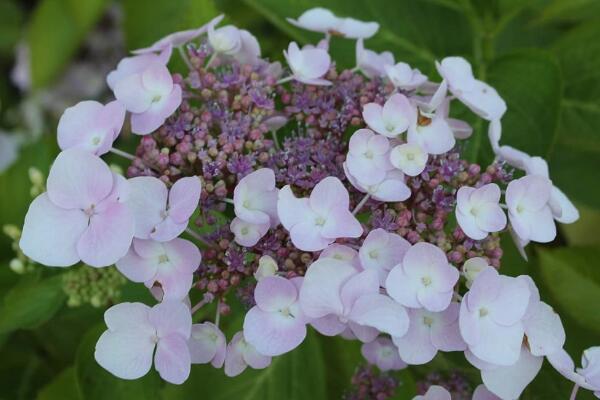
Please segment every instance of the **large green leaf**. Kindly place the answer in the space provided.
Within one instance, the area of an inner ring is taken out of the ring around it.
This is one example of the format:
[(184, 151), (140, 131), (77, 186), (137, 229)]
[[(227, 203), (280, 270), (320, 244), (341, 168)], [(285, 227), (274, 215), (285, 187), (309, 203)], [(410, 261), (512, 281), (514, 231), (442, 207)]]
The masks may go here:
[(27, 42), (30, 48), (31, 66), (31, 77), (33, 86), (37, 88), (49, 84), (60, 73), (63, 68), (74, 55), (82, 41), (101, 15), (108, 1), (104, 0), (42, 0), (37, 6), (33, 14), (27, 33)]
[(195, 28), (204, 24), (218, 13), (213, 0), (154, 0), (150, 3), (146, 0), (123, 0), (124, 20), (123, 28), (125, 32), (128, 49), (133, 49), (148, 46), (155, 41), (166, 35), (176, 31)]
[(77, 390), (77, 385), (75, 371), (73, 367), (68, 367), (56, 376), (54, 380), (47, 385), (38, 393), (37, 400), (80, 400), (81, 398)]
[(40, 280), (36, 279), (26, 279), (11, 289), (5, 297), (0, 312), (0, 333), (4, 333), (19, 329), (36, 327), (51, 318), (63, 305), (66, 297), (62, 288), (62, 279), (60, 275)]
[(248, 369), (240, 375), (234, 378), (228, 378), (224, 375), (222, 370), (217, 370), (208, 365), (193, 366), (191, 376), (185, 384), (179, 386), (169, 385), (165, 388), (163, 395), (165, 400), (173, 400), (194, 398), (200, 394), (205, 398), (213, 400), (227, 400), (231, 399), (242, 400), (303, 400), (307, 399), (316, 400), (327, 399), (325, 383), (325, 367), (321, 347), (313, 332), (310, 332), (306, 339), (299, 348), (282, 356), (273, 358), (272, 363), (269, 367), (261, 370)]
[(597, 265), (600, 258), (600, 248), (592, 247), (582, 247), (580, 248), (564, 248), (553, 250), (540, 250), (540, 273), (547, 289), (555, 300), (554, 304), (558, 305), (561, 311), (567, 314), (582, 326), (600, 333), (600, 314), (597, 307), (600, 302), (600, 270)]
[(0, 3), (0, 54), (9, 54), (14, 51), (14, 47), (20, 36), (23, 17), (23, 12), (15, 0), (5, 0)]
[(597, 21), (591, 21), (568, 34), (556, 44), (555, 48), (563, 73), (565, 85), (559, 136), (553, 149), (551, 163), (551, 172), (553, 180), (569, 195), (579, 201), (596, 208), (600, 207), (597, 172), (600, 168), (600, 39), (600, 26)]
[(159, 394), (161, 383), (160, 379), (154, 370), (142, 378), (131, 381), (121, 379), (114, 376), (98, 365), (94, 357), (95, 346), (99, 337), (106, 328), (103, 324), (92, 328), (84, 337), (79, 347), (76, 358), (75, 369), (77, 380), (77, 385), (80, 397), (86, 400), (92, 400), (96, 399), (127, 400), (142, 399), (146, 400), (161, 399)]

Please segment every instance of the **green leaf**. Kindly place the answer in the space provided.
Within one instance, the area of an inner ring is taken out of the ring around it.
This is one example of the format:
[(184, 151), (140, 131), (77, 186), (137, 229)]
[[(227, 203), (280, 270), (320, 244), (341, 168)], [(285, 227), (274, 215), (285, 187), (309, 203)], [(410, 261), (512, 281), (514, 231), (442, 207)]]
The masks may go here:
[(124, 21), (123, 25), (128, 49), (134, 49), (148, 46), (165, 35), (181, 30), (192, 29), (203, 25), (219, 13), (215, 6), (213, 0), (154, 0), (150, 3), (146, 0), (123, 0)]
[(600, 302), (600, 270), (597, 266), (597, 262), (600, 257), (600, 248), (594, 247), (582, 247), (578, 248), (564, 248), (553, 250), (539, 250), (540, 274), (548, 290), (561, 310), (575, 320), (582, 326), (600, 333), (600, 314), (597, 307)]
[(0, 2), (0, 53), (5, 54), (10, 54), (12, 53), (21, 33), (21, 28), (23, 17), (23, 12), (16, 2), (12, 0), (7, 0)]
[(555, 49), (563, 72), (565, 87), (560, 126), (558, 139), (553, 149), (551, 164), (551, 175), (554, 182), (568, 195), (572, 195), (575, 200), (596, 208), (600, 208), (598, 185), (593, 185), (597, 180), (597, 172), (600, 168), (600, 39), (600, 25), (595, 21), (590, 21), (566, 35), (556, 44)]
[(37, 6), (33, 13), (27, 34), (27, 40), (30, 50), (31, 64), (31, 75), (33, 87), (37, 88), (45, 86), (52, 82), (76, 53), (79, 46), (101, 15), (107, 3), (107, 0), (42, 0)]
[(68, 367), (56, 376), (53, 381), (52, 381), (41, 389), (37, 396), (36, 400), (77, 400), (81, 399), (77, 390), (77, 385), (75, 371), (73, 367)]
[(231, 399), (242, 400), (303, 400), (307, 399), (316, 400), (327, 399), (325, 383), (325, 366), (319, 341), (315, 338), (315, 333), (311, 331), (300, 347), (289, 353), (278, 357), (274, 357), (270, 366), (261, 370), (253, 370), (249, 368), (242, 374), (234, 378), (228, 378), (224, 375), (222, 370), (218, 370), (208, 365), (193, 366), (191, 375), (187, 382), (180, 386), (168, 385), (163, 392), (163, 398), (167, 400), (188, 399), (197, 397), (200, 392), (204, 398), (215, 400), (227, 400)]
[(91, 400), (102, 400), (106, 399), (117, 400), (123, 400), (142, 399), (147, 400), (160, 399), (159, 393), (160, 391), (161, 381), (154, 369), (145, 376), (139, 379), (131, 381), (121, 379), (114, 376), (98, 365), (94, 357), (95, 346), (97, 341), (101, 334), (106, 328), (103, 323), (91, 329), (84, 337), (78, 349), (75, 364), (75, 369), (79, 394), (82, 399)]
[(40, 280), (34, 279), (27, 279), (17, 285), (8, 292), (4, 300), (0, 313), (0, 334), (19, 329), (35, 328), (52, 317), (63, 305), (66, 297), (62, 288), (62, 277), (58, 275), (50, 278)]

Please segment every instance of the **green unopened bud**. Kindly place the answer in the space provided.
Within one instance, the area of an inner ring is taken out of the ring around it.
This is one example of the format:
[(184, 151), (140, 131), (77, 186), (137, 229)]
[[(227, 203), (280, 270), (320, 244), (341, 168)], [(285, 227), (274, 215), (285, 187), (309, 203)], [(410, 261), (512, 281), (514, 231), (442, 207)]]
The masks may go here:
[(11, 224), (8, 224), (3, 226), (3, 232), (10, 238), (14, 241), (16, 241), (20, 239), (21, 234), (21, 230), (16, 226)]
[(14, 258), (9, 262), (9, 266), (14, 272), (18, 274), (22, 274), (26, 272), (26, 268), (24, 263), (19, 259), (18, 258)]
[(488, 264), (485, 258), (479, 257), (475, 257), (466, 261), (463, 266), (463, 274), (466, 279), (466, 285), (469, 289), (471, 287), (472, 283), (480, 272), (484, 269), (488, 267)]

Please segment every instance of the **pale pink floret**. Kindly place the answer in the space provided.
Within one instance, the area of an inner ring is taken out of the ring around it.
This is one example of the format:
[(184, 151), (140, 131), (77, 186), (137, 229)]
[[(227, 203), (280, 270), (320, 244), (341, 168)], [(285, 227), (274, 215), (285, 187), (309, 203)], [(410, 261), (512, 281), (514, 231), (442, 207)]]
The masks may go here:
[(411, 189), (406, 185), (404, 173), (402, 171), (394, 169), (387, 171), (381, 182), (371, 185), (361, 182), (349, 172), (347, 162), (343, 162), (343, 168), (348, 180), (355, 188), (361, 192), (369, 194), (372, 199), (384, 202), (397, 202), (407, 200), (411, 195)]
[(414, 397), (413, 400), (452, 400), (450, 393), (446, 389), (441, 386), (435, 385), (431, 385), (427, 391), (424, 395), (419, 395)]
[(454, 147), (456, 142), (452, 129), (443, 114), (438, 111), (427, 124), (417, 123), (415, 120), (408, 129), (407, 140), (409, 144), (415, 144), (420, 146), (423, 150), (429, 154), (437, 155), (446, 153)]
[(466, 344), (463, 340), (460, 333), (458, 320), (460, 307), (458, 303), (451, 303), (444, 311), (435, 313), (422, 309), (408, 309), (410, 321), (408, 333), (401, 337), (392, 337), (393, 341), (398, 348), (399, 354), (402, 360), (409, 364), (418, 365), (427, 363), (433, 359), (438, 351), (462, 351), (466, 349)]
[(117, 268), (129, 279), (135, 282), (143, 282), (150, 289), (158, 283), (163, 291), (163, 300), (182, 300), (187, 297), (188, 293), (192, 286), (193, 274), (200, 264), (201, 254), (197, 247), (191, 242), (183, 239), (176, 238), (166, 242), (159, 242), (151, 240), (134, 239), (133, 244), (127, 254), (116, 263)]
[(511, 181), (508, 186), (506, 192), (506, 203), (508, 207), (510, 223), (515, 232), (521, 239), (525, 241), (529, 240), (543, 243), (552, 241), (556, 236), (556, 228), (552, 212), (549, 203), (552, 190), (552, 184), (548, 179), (538, 175), (529, 175), (519, 179)]
[(350, 263), (330, 258), (322, 258), (311, 264), (306, 274), (300, 292), (300, 302), (302, 309), (307, 316), (314, 319), (311, 323), (320, 332), (325, 335), (331, 336), (339, 334), (350, 328), (354, 336), (364, 342), (369, 342), (375, 339), (380, 331), (395, 336), (403, 336), (408, 328), (408, 317), (405, 309), (388, 297), (379, 293), (379, 280), (376, 272), (372, 270), (357, 271)]
[(153, 177), (136, 177), (128, 180), (131, 189), (128, 204), (135, 214), (135, 237), (141, 239), (152, 239), (158, 241), (169, 241), (180, 235), (187, 227), (189, 219), (198, 206), (201, 192), (201, 181), (196, 176), (180, 178), (169, 191), (163, 181)]
[(385, 65), (384, 68), (386, 75), (395, 87), (404, 90), (414, 90), (427, 82), (427, 76), (423, 75), (418, 69), (414, 69), (404, 62), (400, 62), (394, 65)]
[(227, 346), (224, 368), (225, 375), (232, 377), (239, 375), (249, 366), (255, 369), (262, 369), (268, 367), (271, 363), (271, 357), (261, 354), (249, 343), (244, 338), (243, 332), (237, 332)]
[(388, 51), (383, 52), (379, 54), (371, 50), (365, 48), (363, 39), (358, 39), (356, 43), (356, 65), (364, 75), (371, 79), (373, 78), (385, 76), (386, 73), (385, 66), (394, 64), (394, 57), (392, 53)]
[(418, 144), (405, 143), (395, 146), (390, 152), (390, 161), (393, 166), (403, 173), (409, 176), (416, 176), (422, 173), (426, 166), (429, 156), (425, 150)]
[(277, 276), (265, 277), (259, 281), (254, 292), (254, 298), (257, 304), (249, 310), (245, 317), (243, 326), (245, 339), (256, 348), (259, 353), (270, 356), (277, 356), (288, 352), (299, 346), (306, 336), (306, 326), (307, 320), (300, 307), (298, 296), (299, 288), (302, 282), (302, 278), (296, 278), (290, 280)]
[(406, 307), (421, 308), (436, 312), (444, 310), (448, 307), (452, 298), (454, 286), (460, 277), (457, 269), (449, 264), (445, 254), (440, 248), (430, 243), (421, 242), (414, 245), (407, 250), (401, 263), (394, 267), (390, 272), (386, 281), (386, 287), (389, 295), (395, 300)]
[(501, 400), (501, 399), (488, 390), (483, 384), (479, 384), (476, 388), (473, 393), (473, 397), (472, 400)]
[(277, 208), (278, 190), (275, 186), (275, 175), (272, 169), (266, 168), (261, 168), (247, 175), (239, 181), (234, 190), (233, 203), (234, 201), (234, 210), (237, 217), (251, 224), (269, 224), (276, 227), (279, 221), (277, 215)]
[(562, 349), (546, 357), (551, 364), (559, 373), (579, 386), (585, 389), (593, 391), (595, 396), (600, 398), (600, 346), (594, 346), (584, 351), (582, 357), (581, 368), (576, 368), (573, 360), (566, 351)]
[(191, 362), (187, 342), (190, 336), (192, 322), (188, 307), (182, 303), (173, 301), (160, 303), (151, 308), (141, 303), (123, 303), (115, 305), (105, 312), (104, 319), (108, 328), (100, 337), (96, 345), (95, 354), (96, 361), (104, 368), (116, 376), (123, 379), (137, 379), (145, 375), (151, 368), (154, 354), (154, 364), (162, 379), (175, 384), (181, 384), (189, 377)]
[(385, 178), (387, 171), (394, 169), (389, 160), (389, 141), (386, 137), (379, 135), (368, 129), (359, 129), (351, 137), (349, 143), (349, 148), (346, 160), (346, 165), (350, 174), (360, 182), (369, 185), (375, 185), (381, 183)]
[(57, 140), (60, 148), (63, 150), (70, 148), (78, 148), (89, 152), (96, 155), (102, 155), (108, 152), (119, 135), (125, 118), (125, 109), (122, 104), (117, 101), (113, 101), (105, 105), (95, 101), (82, 101), (75, 105), (66, 109), (60, 119), (57, 128)]
[(359, 257), (361, 265), (364, 269), (373, 269), (378, 273), (380, 286), (385, 287), (385, 282), (390, 270), (402, 261), (406, 253), (411, 246), (409, 242), (397, 234), (388, 232), (383, 229), (379, 228), (373, 230), (368, 234), (359, 250)]
[(199, 324), (193, 324), (191, 328), (191, 335), (188, 341), (188, 346), (190, 353), (192, 364), (204, 364), (209, 363), (216, 368), (221, 368), (224, 363), (226, 355), (226, 340), (225, 336), (217, 326), (210, 322), (206, 322)]
[(359, 271), (363, 269), (360, 261), (358, 251), (348, 246), (335, 243), (330, 245), (321, 252), (319, 259), (327, 258), (331, 258), (349, 263), (355, 267)]
[(410, 103), (404, 94), (395, 93), (387, 100), (383, 106), (376, 103), (369, 103), (363, 106), (363, 117), (368, 126), (374, 131), (382, 135), (392, 138), (396, 137), (407, 130), (411, 124), (415, 123), (417, 118), (416, 109)]
[(270, 222), (256, 224), (254, 223), (250, 223), (238, 217), (235, 217), (230, 224), (230, 229), (234, 236), (235, 242), (244, 247), (252, 247), (257, 244), (260, 239), (268, 232), (270, 226)]
[(475, 113), (481, 117), (489, 121), (501, 119), (507, 108), (506, 104), (494, 88), (483, 82), (474, 78), (471, 66), (463, 57), (446, 57), (440, 63), (436, 62), (437, 70), (447, 83), (450, 90), (455, 96)]
[(362, 344), (361, 353), (366, 360), (371, 364), (375, 365), (382, 371), (392, 371), (404, 369), (407, 365), (401, 359), (398, 353), (398, 351), (392, 340), (386, 337), (379, 337), (371, 342)]
[(287, 51), (284, 50), (284, 56), (292, 72), (292, 78), (303, 83), (311, 85), (330, 85), (331, 82), (321, 78), (326, 74), (329, 69), (331, 62), (330, 56), (326, 50), (319, 48), (306, 48), (300, 49), (295, 42), (291, 42), (288, 47)]
[(44, 265), (62, 267), (69, 266), (81, 261), (95, 267), (103, 267), (113, 264), (126, 254), (132, 240), (134, 231), (134, 218), (128, 206), (124, 203), (128, 194), (128, 184), (125, 179), (111, 172), (109, 168), (99, 157), (79, 149), (68, 149), (59, 154), (50, 170), (47, 183), (47, 192), (39, 196), (32, 202), (26, 215), (22, 234), (19, 244), (23, 252), (30, 258)]
[(292, 242), (299, 249), (305, 251), (316, 251), (324, 249), (338, 238), (347, 237), (355, 238), (362, 234), (363, 229), (359, 222), (349, 210), (349, 196), (348, 192), (339, 179), (334, 177), (327, 177), (318, 183), (314, 188), (309, 198), (296, 198), (288, 184), (280, 190), (277, 207), (279, 219), (284, 227), (289, 231)]
[(180, 47), (189, 42), (195, 39), (208, 31), (209, 26), (216, 26), (224, 17), (224, 15), (219, 15), (206, 24), (198, 28), (175, 32), (168, 35), (160, 39), (148, 47), (137, 49), (132, 51), (133, 54), (143, 54), (147, 53), (160, 52), (171, 46), (174, 47)]
[(525, 331), (523, 322), (529, 303), (530, 291), (526, 280), (502, 276), (493, 268), (489, 267), (478, 274), (470, 289), (462, 300), (460, 314), (460, 331), (471, 352), (476, 356), (486, 362), (498, 365), (512, 365), (518, 360)]
[(475, 188), (464, 186), (459, 189), (457, 194), (456, 217), (460, 227), (466, 235), (472, 239), (481, 240), (487, 237), (488, 233), (500, 231), (505, 228), (507, 220), (506, 216), (499, 204), (501, 193), (500, 189), (497, 184), (491, 183)]
[(298, 27), (306, 30), (328, 34), (333, 34), (340, 35), (346, 38), (353, 39), (366, 39), (374, 35), (379, 28), (379, 24), (375, 22), (365, 22), (350, 18), (340, 18), (333, 14), (330, 10), (320, 7), (316, 7), (308, 10), (301, 14), (297, 19), (287, 18), (287, 21)]
[(517, 361), (509, 365), (505, 366), (495, 365), (479, 359), (469, 351), (464, 352), (467, 360), (481, 371), (482, 380), (488, 390), (503, 400), (509, 400), (518, 399), (527, 386), (530, 384), (540, 371), (543, 361), (543, 357), (534, 356), (529, 351), (526, 345), (521, 345), (520, 352)]
[(110, 89), (114, 91), (117, 84), (122, 80), (132, 75), (141, 73), (150, 65), (157, 63), (166, 66), (169, 61), (172, 54), (172, 46), (168, 46), (158, 54), (151, 53), (138, 55), (124, 58), (118, 63), (117, 68), (108, 74), (106, 80)]

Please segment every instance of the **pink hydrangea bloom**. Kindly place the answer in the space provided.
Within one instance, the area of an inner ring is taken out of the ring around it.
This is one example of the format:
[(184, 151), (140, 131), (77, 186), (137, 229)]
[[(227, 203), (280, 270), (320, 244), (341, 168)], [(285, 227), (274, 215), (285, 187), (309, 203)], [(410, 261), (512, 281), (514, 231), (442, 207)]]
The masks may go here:
[(466, 293), (462, 300), (459, 320), (461, 333), (471, 352), (480, 359), (489, 363), (506, 366), (514, 364), (518, 360), (524, 335), (523, 319), (529, 305), (530, 292), (527, 282), (522, 279), (500, 276), (494, 268), (489, 267), (479, 273), (472, 285), (470, 291)]
[(462, 351), (466, 349), (466, 345), (462, 338), (460, 333), (458, 320), (460, 307), (458, 303), (451, 303), (444, 311), (435, 313), (422, 309), (408, 309), (410, 321), (408, 332), (404, 336), (392, 338), (398, 349), (401, 359), (408, 364), (426, 364), (434, 358), (438, 351)]
[(431, 385), (427, 391), (424, 395), (419, 395), (414, 397), (413, 400), (452, 400), (449, 392), (444, 388), (440, 386), (436, 385)]
[(410, 143), (404, 143), (393, 148), (390, 152), (390, 161), (393, 166), (407, 175), (414, 176), (421, 174), (425, 168), (429, 156), (425, 150), (418, 144)]
[(225, 336), (217, 326), (210, 322), (206, 322), (199, 324), (193, 324), (191, 328), (191, 333), (188, 344), (192, 364), (204, 364), (209, 363), (216, 368), (221, 368), (224, 363), (226, 355), (226, 340)]
[(407, 130), (411, 124), (415, 122), (417, 117), (415, 108), (410, 103), (406, 97), (402, 94), (396, 93), (389, 97), (383, 106), (376, 103), (368, 103), (363, 106), (363, 117), (368, 126), (374, 131), (382, 135), (392, 138), (396, 137)]
[(494, 88), (486, 83), (474, 78), (471, 66), (463, 57), (446, 57), (439, 63), (436, 62), (437, 69), (440, 75), (447, 81), (449, 89), (455, 96), (475, 113), (481, 117), (490, 121), (500, 119), (507, 109), (506, 104)]
[(371, 50), (365, 48), (363, 39), (358, 39), (356, 43), (356, 65), (364, 75), (370, 78), (381, 77), (386, 75), (385, 66), (394, 64), (394, 57), (392, 53), (388, 51), (385, 51), (379, 54)]
[(414, 120), (408, 130), (407, 141), (411, 144), (417, 144), (425, 151), (430, 154), (437, 155), (446, 153), (453, 148), (456, 142), (454, 134), (448, 122), (441, 112), (437, 112), (425, 125)]
[(214, 30), (215, 24), (208, 24), (208, 41), (216, 55), (230, 56), (242, 63), (255, 64), (260, 56), (261, 52), (259, 43), (253, 35), (249, 32), (231, 25), (224, 26)]
[(329, 69), (331, 62), (330, 56), (326, 50), (319, 48), (306, 48), (300, 49), (295, 42), (291, 42), (288, 47), (287, 51), (284, 50), (284, 56), (292, 72), (292, 78), (303, 83), (311, 85), (330, 85), (331, 82), (321, 78), (326, 74)]
[(459, 189), (457, 193), (456, 218), (461, 228), (466, 235), (475, 240), (482, 240), (491, 232), (497, 232), (505, 228), (507, 220), (506, 216), (499, 204), (501, 193), (500, 189), (497, 184), (491, 183), (475, 188), (464, 186)]
[(395, 336), (403, 336), (408, 328), (408, 317), (404, 308), (388, 297), (379, 293), (379, 280), (377, 274), (374, 270), (357, 271), (350, 263), (330, 258), (323, 258), (314, 262), (307, 271), (300, 292), (300, 301), (301, 307), (307, 317), (314, 318), (312, 325), (320, 332), (328, 336), (341, 334), (348, 326), (354, 335), (362, 341), (367, 342), (374, 340), (379, 331)]
[(594, 346), (584, 351), (582, 356), (581, 367), (576, 369), (573, 360), (566, 351), (562, 349), (546, 357), (551, 364), (559, 373), (579, 386), (585, 389), (593, 391), (595, 396), (600, 398), (600, 346)]
[(418, 69), (414, 69), (404, 62), (400, 62), (394, 65), (385, 65), (384, 68), (387, 76), (391, 83), (397, 88), (404, 90), (413, 90), (424, 84), (427, 80), (427, 76), (423, 75)]
[(225, 362), (224, 363), (224, 371), (227, 376), (234, 377), (240, 374), (249, 366), (255, 369), (262, 369), (268, 367), (271, 363), (271, 357), (261, 354), (249, 343), (244, 338), (243, 332), (237, 332), (227, 346)]
[(122, 80), (131, 75), (142, 73), (147, 67), (149, 65), (158, 63), (166, 66), (169, 61), (172, 54), (172, 46), (167, 46), (158, 54), (151, 53), (138, 55), (124, 58), (118, 63), (117, 68), (108, 74), (106, 80), (110, 89), (114, 91), (117, 84)]
[(243, 327), (245, 339), (251, 344), (262, 354), (270, 356), (277, 356), (288, 352), (299, 346), (306, 336), (306, 326), (307, 320), (300, 307), (298, 296), (299, 288), (302, 282), (302, 278), (295, 278), (290, 280), (277, 276), (270, 276), (260, 280), (255, 288), (254, 295), (256, 306), (249, 310), (245, 317)]
[(373, 230), (368, 234), (359, 250), (359, 257), (361, 264), (364, 269), (373, 269), (378, 273), (380, 286), (385, 286), (385, 282), (390, 270), (395, 266), (401, 263), (406, 253), (411, 246), (409, 242), (398, 234), (388, 232), (383, 229), (379, 228)]
[(363, 269), (359, 257), (359, 253), (354, 249), (348, 246), (335, 243), (330, 245), (321, 252), (319, 259), (327, 258), (331, 258), (349, 263), (353, 266), (359, 271)]
[(127, 253), (133, 237), (134, 229), (134, 220), (132, 212), (126, 204), (129, 189), (127, 181), (122, 177), (112, 173), (108, 166), (97, 156), (79, 149), (68, 149), (59, 154), (50, 170), (47, 182), (47, 191), (39, 196), (32, 202), (26, 215), (22, 234), (19, 244), (24, 254), (35, 261), (45, 265), (61, 267), (69, 266), (81, 261), (96, 268), (113, 264)]
[(104, 319), (108, 328), (100, 337), (96, 345), (95, 354), (96, 361), (104, 368), (116, 376), (123, 379), (136, 379), (145, 375), (151, 368), (154, 354), (154, 364), (161, 377), (170, 383), (181, 384), (188, 378), (191, 366), (190, 353), (187, 346), (187, 342), (190, 336), (192, 322), (189, 310), (182, 302), (162, 302), (151, 308), (141, 303), (123, 303), (115, 305), (105, 312)]
[(288, 22), (300, 28), (316, 32), (339, 35), (351, 39), (366, 39), (373, 36), (379, 30), (379, 24), (375, 22), (365, 22), (350, 18), (341, 18), (334, 15), (330, 10), (320, 7), (316, 7), (308, 10), (301, 14), (297, 19), (287, 18)]
[(269, 223), (258, 224), (250, 223), (238, 217), (235, 217), (230, 224), (230, 229), (234, 236), (235, 242), (244, 247), (252, 247), (257, 244), (260, 239), (268, 232), (270, 225)]
[(552, 241), (556, 236), (556, 228), (553, 217), (552, 211), (549, 204), (552, 188), (551, 182), (546, 178), (536, 175), (527, 175), (527, 176), (511, 181), (506, 190), (506, 203), (508, 207), (510, 222), (514, 231), (521, 239), (525, 241), (529, 240), (543, 243)]
[(346, 165), (350, 174), (360, 182), (370, 185), (374, 185), (383, 181), (387, 172), (393, 168), (389, 160), (389, 141), (386, 137), (379, 135), (368, 129), (359, 129), (350, 137), (348, 154), (346, 160)]
[(445, 254), (440, 248), (430, 243), (421, 242), (414, 245), (407, 250), (401, 263), (395, 266), (390, 272), (386, 281), (386, 289), (391, 297), (404, 306), (414, 308), (422, 308), (436, 312), (444, 310), (448, 307), (452, 298), (454, 286), (459, 278), (459, 271), (449, 264)]
[(379, 337), (371, 342), (362, 344), (361, 353), (366, 360), (371, 364), (375, 365), (382, 371), (392, 371), (404, 369), (407, 365), (401, 359), (398, 353), (398, 351), (392, 340), (386, 337)]
[(407, 200), (411, 195), (411, 191), (405, 181), (405, 177), (402, 171), (394, 169), (386, 171), (385, 175), (380, 183), (372, 184), (368, 184), (360, 181), (349, 172), (347, 162), (343, 162), (343, 168), (346, 176), (351, 184), (360, 192), (367, 193), (375, 200), (386, 202), (397, 202)]
[(338, 238), (345, 237), (358, 237), (362, 234), (363, 229), (359, 222), (349, 210), (349, 194), (339, 179), (334, 177), (327, 177), (319, 182), (314, 188), (309, 198), (296, 198), (288, 185), (280, 190), (277, 207), (279, 219), (284, 227), (289, 231), (292, 242), (299, 249), (305, 251), (316, 251), (324, 249)]
[(113, 101), (105, 105), (94, 101), (82, 101), (75, 105), (66, 109), (60, 119), (58, 124), (57, 133), (57, 138), (59, 146), (63, 151), (69, 148), (78, 148), (89, 152), (96, 155), (101, 155), (108, 152), (119, 135), (125, 118), (125, 109), (122, 104), (117, 101)]
[(277, 208), (278, 190), (275, 186), (275, 175), (272, 169), (266, 168), (261, 168), (247, 175), (239, 181), (234, 190), (233, 200), (235, 213), (237, 217), (247, 222), (254, 224), (263, 224), (267, 223), (273, 226), (278, 225)]
[(158, 283), (163, 291), (163, 300), (182, 300), (187, 297), (188, 293), (192, 286), (193, 276), (201, 261), (201, 254), (197, 247), (191, 242), (183, 239), (176, 238), (166, 242), (159, 242), (151, 240), (134, 239), (133, 244), (127, 254), (115, 264), (118, 270), (131, 280), (135, 282), (143, 282), (149, 289)]
[(136, 177), (128, 180), (130, 187), (130, 194), (128, 202), (135, 215), (135, 237), (142, 239), (152, 239), (158, 241), (169, 241), (180, 235), (187, 227), (189, 219), (198, 206), (201, 190), (201, 183), (198, 177), (186, 177), (179, 179), (169, 191), (162, 180), (152, 177)]

